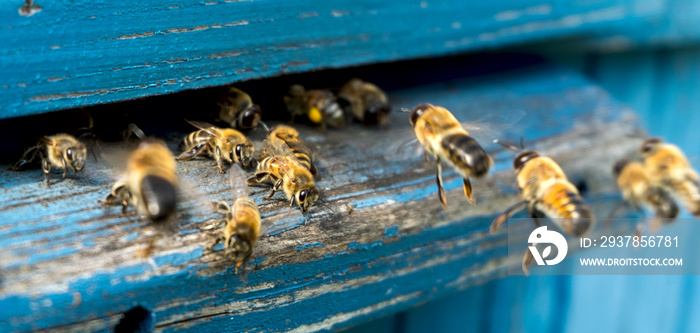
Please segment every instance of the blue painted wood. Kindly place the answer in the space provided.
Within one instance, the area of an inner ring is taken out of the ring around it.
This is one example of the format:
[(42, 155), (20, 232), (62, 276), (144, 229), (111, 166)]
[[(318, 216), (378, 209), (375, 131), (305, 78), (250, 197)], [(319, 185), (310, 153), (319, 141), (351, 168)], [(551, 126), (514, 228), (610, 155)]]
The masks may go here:
[(106, 1), (36, 1), (43, 9), (30, 16), (19, 15), (22, 0), (0, 1), (0, 118), (7, 118), (67, 108), (112, 102), (279, 75), (286, 73), (441, 55), (568, 36), (590, 36), (607, 35), (628, 31), (648, 31), (668, 17), (669, 4), (657, 0), (627, 1), (616, 0), (586, 1), (563, 0), (546, 3), (529, 0), (511, 0), (496, 3), (442, 0), (376, 2), (370, 0), (349, 2), (333, 1), (232, 1), (224, 0), (172, 2), (159, 0), (134, 3), (121, 3)]
[[(318, 187), (334, 211), (319, 206), (311, 211), (311, 219), (307, 225), (286, 217), (285, 203), (262, 201), (262, 192), (254, 196), (268, 222), (283, 217), (272, 225), (283, 232), (261, 238), (256, 248), (247, 286), (240, 281), (220, 252), (203, 252), (214, 236), (199, 231), (202, 222), (216, 215), (202, 211), (200, 201), (193, 199), (181, 204), (176, 233), (159, 239), (150, 261), (136, 257), (148, 239), (144, 232), (148, 224), (135, 217), (120, 217), (119, 210), (102, 208), (94, 202), (106, 196), (115, 175), (104, 162), (92, 163), (78, 179), (56, 182), (49, 192), (41, 182), (41, 170), (18, 173), (0, 169), (0, 246), (6, 254), (1, 257), (0, 309), (0, 331), (22, 331), (44, 328), (104, 330), (114, 327), (125, 311), (138, 305), (153, 311), (156, 329), (167, 331), (185, 328), (209, 331), (271, 331), (337, 329), (403, 310), (411, 306), (502, 276), (509, 263), (517, 264), (521, 257), (508, 259), (502, 232), (491, 236), (487, 232), (493, 216), (516, 199), (511, 166), (512, 153), (487, 145), (496, 160), (494, 175), (474, 183), (479, 205), (466, 209), (460, 182), (452, 171), (444, 173), (449, 209), (443, 212), (436, 199), (433, 168), (422, 165), (422, 158), (390, 163), (383, 160), (384, 148), (408, 127), (405, 114), (395, 113), (393, 121), (399, 127), (385, 131), (354, 126), (326, 137), (309, 128), (300, 127), (302, 135), (319, 147), (322, 177)], [(482, 75), (390, 92), (391, 100), (398, 109), (426, 101), (448, 107), (462, 120), (482, 118), (485, 114), (504, 115), (525, 112), (527, 116), (501, 133), (506, 137), (525, 135), (530, 145), (556, 158), (573, 179), (586, 180), (592, 192), (601, 194), (586, 198), (602, 210), (611, 204), (609, 166), (620, 153), (635, 148), (639, 140), (626, 135), (636, 130), (635, 120), (623, 117), (622, 106), (578, 74), (541, 63), (495, 75)], [(189, 185), (189, 192), (200, 192), (207, 199), (231, 200), (225, 179), (206, 160), (178, 164), (178, 173)], [(601, 154), (594, 160), (581, 160), (578, 150), (595, 148)], [(595, 120), (597, 127), (579, 126)], [(347, 211), (347, 204), (355, 207), (351, 216)]]
[[(695, 332), (700, 331), (700, 321), (696, 315), (700, 309), (700, 276), (550, 276), (510, 277), (489, 282), (484, 285), (442, 298), (412, 309), (395, 317), (384, 319), (404, 322), (398, 332), (444, 332), (471, 331), (501, 333), (510, 332)], [(700, 48), (686, 44), (684, 47), (667, 49), (639, 49), (616, 53), (576, 53), (581, 49), (549, 48), (546, 52), (553, 60), (590, 75), (592, 80), (637, 113), (649, 134), (663, 137), (681, 147), (696, 166), (700, 163), (697, 129), (700, 125), (698, 105), (694, 102), (700, 94), (697, 78), (700, 74)], [(663, 231), (668, 234), (693, 235), (700, 234), (700, 227), (695, 220), (681, 220)], [(697, 14), (693, 6), (675, 6), (679, 12), (685, 11), (680, 19)], [(696, 253), (687, 253), (684, 265), (700, 264)], [(367, 326), (358, 326), (348, 332), (363, 332)], [(685, 25), (690, 29), (697, 25)], [(689, 2), (675, 1), (674, 4)]]

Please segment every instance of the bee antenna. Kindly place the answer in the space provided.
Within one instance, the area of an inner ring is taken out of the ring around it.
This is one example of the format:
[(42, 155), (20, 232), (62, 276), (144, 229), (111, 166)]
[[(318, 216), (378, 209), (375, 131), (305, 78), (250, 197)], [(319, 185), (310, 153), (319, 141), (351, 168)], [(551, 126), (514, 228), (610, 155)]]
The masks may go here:
[(134, 134), (140, 139), (142, 140), (146, 138), (146, 136), (142, 130), (136, 125), (134, 123), (130, 123), (128, 126), (129, 131), (130, 131)]
[(263, 121), (259, 121), (259, 124), (264, 128), (266, 132), (269, 132), (270, 130), (268, 126)]
[(517, 152), (519, 152), (523, 150), (522, 137), (521, 140), (521, 144), (520, 142), (521, 147), (519, 147), (514, 143), (497, 139), (494, 139), (493, 142), (502, 146), (507, 149)]
[(328, 205), (326, 201), (322, 199), (318, 199), (317, 201), (326, 208), (330, 210), (334, 213), (336, 213), (336, 211), (329, 205)]

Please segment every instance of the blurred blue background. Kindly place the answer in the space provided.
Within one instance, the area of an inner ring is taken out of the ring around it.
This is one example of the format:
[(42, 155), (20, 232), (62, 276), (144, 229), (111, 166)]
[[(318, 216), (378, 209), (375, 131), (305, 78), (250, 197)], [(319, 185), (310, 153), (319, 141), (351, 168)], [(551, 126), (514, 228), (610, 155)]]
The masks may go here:
[[(491, 282), (411, 309), (393, 316), (387, 317), (353, 328), (350, 332), (516, 332), (700, 332), (700, 277), (696, 276), (575, 276), (515, 276)], [(616, 99), (625, 103), (638, 114), (650, 136), (659, 136), (683, 149), (697, 168), (700, 155), (700, 65), (700, 47), (694, 46), (652, 48), (616, 53), (578, 52), (568, 41), (546, 45), (524, 47), (518, 50), (541, 54), (555, 62), (579, 70), (605, 89)], [(700, 235), (700, 228), (694, 220), (682, 219), (664, 231), (685, 236), (692, 242), (692, 235)], [(684, 257), (694, 258), (697, 253), (686, 253)]]

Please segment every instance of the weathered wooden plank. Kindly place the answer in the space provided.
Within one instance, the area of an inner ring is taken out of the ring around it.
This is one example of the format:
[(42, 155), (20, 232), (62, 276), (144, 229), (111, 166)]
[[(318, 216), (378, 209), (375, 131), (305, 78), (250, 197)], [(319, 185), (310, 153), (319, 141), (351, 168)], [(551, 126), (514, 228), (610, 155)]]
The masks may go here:
[[(494, 174), (474, 183), (479, 205), (468, 207), (461, 192), (461, 182), (452, 171), (444, 173), (449, 209), (443, 212), (436, 198), (433, 167), (426, 167), (420, 159), (395, 162), (384, 161), (380, 147), (395, 140), (403, 126), (408, 127), (405, 114), (394, 113), (396, 129), (384, 130), (353, 127), (324, 136), (311, 129), (301, 127), (302, 134), (320, 148), (321, 192), (333, 210), (319, 206), (312, 210), (309, 223), (283, 218), (273, 227), (286, 230), (261, 239), (256, 248), (247, 286), (234, 275), (231, 263), (221, 257), (221, 252), (205, 253), (204, 249), (212, 240), (212, 235), (198, 231), (202, 222), (214, 216), (197, 210), (198, 200), (183, 203), (176, 234), (158, 241), (150, 262), (134, 255), (145, 244), (147, 223), (132, 217), (119, 217), (119, 209), (104, 209), (95, 202), (108, 194), (113, 172), (103, 163), (92, 164), (78, 179), (56, 182), (49, 192), (40, 181), (41, 170), (18, 173), (0, 170), (3, 200), (0, 206), (0, 237), (2, 281), (0, 295), (0, 331), (22, 331), (45, 328), (56, 330), (105, 330), (114, 327), (125, 311), (139, 305), (153, 312), (158, 331), (192, 328), (208, 331), (301, 331), (341, 328), (383, 314), (391, 313), (433, 298), (505, 275), (507, 265), (518, 265), (521, 256), (508, 258), (504, 231), (491, 236), (487, 231), (493, 217), (516, 198), (511, 166), (512, 154), (492, 145), (487, 146), (496, 161)], [(610, 203), (611, 183), (608, 169), (615, 159), (636, 148), (640, 140), (633, 136), (639, 130), (635, 118), (603, 91), (575, 73), (541, 64), (495, 75), (471, 77), (389, 93), (397, 109), (428, 101), (450, 108), (461, 119), (479, 119), (486, 114), (507, 115), (524, 111), (527, 116), (501, 134), (512, 139), (524, 135), (531, 147), (545, 152), (559, 161), (575, 183), (585, 182), (591, 194), (586, 196), (597, 212)], [(225, 177), (204, 161), (178, 164), (178, 174), (208, 199), (231, 200)], [(265, 202), (259, 193), (253, 197), (267, 218), (286, 215), (284, 202)], [(350, 215), (347, 204), (355, 207)]]
[(224, 0), (175, 2), (158, 0), (135, 3), (121, 3), (105, 1), (36, 1), (43, 9), (28, 17), (18, 12), (24, 2), (16, 0), (0, 2), (0, 117), (7, 118), (66, 108), (118, 101), (295, 72), (438, 55), (573, 35), (584, 36), (654, 28), (653, 23), (665, 19), (668, 10), (667, 5), (656, 0), (628, 2), (619, 0), (542, 2), (529, 0), (513, 0), (495, 3), (446, 0), (432, 1), (302, 1), (232, 1)]

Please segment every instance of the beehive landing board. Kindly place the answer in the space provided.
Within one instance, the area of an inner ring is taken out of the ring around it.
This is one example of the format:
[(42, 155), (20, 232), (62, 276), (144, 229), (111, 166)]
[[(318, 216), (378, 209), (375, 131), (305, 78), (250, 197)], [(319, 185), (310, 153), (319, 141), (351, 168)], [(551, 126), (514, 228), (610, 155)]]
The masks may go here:
[(21, 15), (26, 3), (21, 0), (0, 1), (0, 118), (5, 118), (169, 93), (190, 89), (221, 85), (256, 78), (275, 76), (286, 73), (441, 55), (569, 36), (615, 36), (629, 31), (654, 32), (666, 21), (670, 4), (656, 0), (623, 1), (619, 0), (584, 1), (564, 0), (546, 3), (530, 0), (483, 2), (449, 0), (375, 1), (261, 1), (212, 0), (200, 1), (172, 1), (154, 0), (135, 2), (91, 1), (33, 1), (40, 11), (24, 11), (32, 16)]
[[(135, 256), (145, 245), (147, 223), (134, 216), (121, 217), (118, 208), (106, 209), (96, 203), (107, 195), (115, 175), (104, 163), (89, 163), (86, 171), (74, 180), (56, 181), (48, 191), (42, 182), (41, 169), (17, 173), (0, 168), (0, 243), (4, 256), (0, 256), (0, 331), (53, 330), (106, 330), (114, 327), (126, 311), (138, 305), (152, 311), (157, 330), (166, 331), (188, 328), (204, 331), (305, 331), (346, 327), (505, 275), (508, 265), (519, 265), (521, 255), (508, 257), (504, 230), (492, 235), (487, 232), (493, 216), (517, 200), (511, 164), (513, 153), (491, 145), (485, 145), (495, 159), (495, 170), (487, 178), (473, 181), (478, 205), (468, 205), (462, 194), (461, 182), (452, 170), (445, 173), (448, 207), (444, 212), (437, 201), (434, 167), (426, 165), (421, 156), (403, 161), (384, 160), (385, 147), (398, 139), (408, 126), (407, 115), (396, 111), (391, 129), (381, 130), (354, 126), (324, 135), (312, 128), (300, 127), (302, 136), (318, 148), (322, 180), (318, 182), (322, 196), (333, 210), (319, 205), (312, 207), (310, 221), (281, 219), (269, 228), (276, 234), (261, 237), (248, 270), (248, 283), (243, 285), (217, 246), (212, 253), (204, 250), (214, 236), (198, 229), (217, 214), (189, 213), (201, 206), (197, 199), (182, 204), (175, 234), (158, 240), (150, 261)], [(494, 75), (460, 79), (395, 92), (390, 95), (396, 110), (426, 101), (447, 107), (462, 121), (489, 118), (517, 121), (498, 134), (508, 139), (524, 136), (529, 147), (557, 159), (574, 183), (587, 183), (586, 198), (600, 215), (617, 199), (610, 177), (610, 167), (618, 157), (635, 150), (639, 143), (636, 117), (597, 87), (578, 74), (543, 64)], [(178, 174), (190, 186), (189, 191), (202, 193), (205, 198), (232, 201), (225, 175), (220, 175), (209, 160), (178, 163)], [(264, 202), (261, 192), (254, 197), (267, 221), (289, 213), (284, 202)]]

